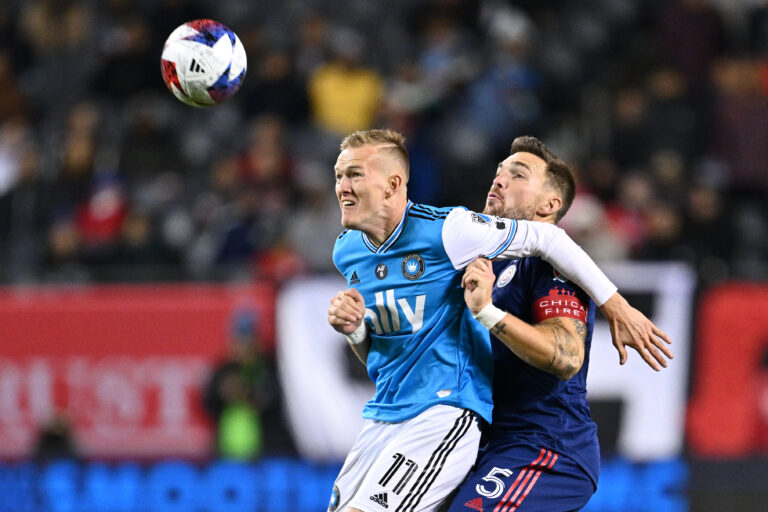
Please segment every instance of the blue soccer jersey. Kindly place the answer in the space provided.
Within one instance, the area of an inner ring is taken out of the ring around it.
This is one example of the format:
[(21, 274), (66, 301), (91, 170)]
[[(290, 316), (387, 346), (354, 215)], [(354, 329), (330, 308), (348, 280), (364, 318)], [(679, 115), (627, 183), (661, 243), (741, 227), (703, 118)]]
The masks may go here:
[(462, 208), (437, 208), (409, 203), (398, 226), (380, 246), (376, 246), (359, 230), (347, 230), (337, 238), (333, 255), (334, 263), (349, 285), (359, 290), (365, 301), (367, 323), (372, 340), (367, 362), (368, 374), (376, 385), (376, 393), (362, 411), (365, 418), (390, 422), (399, 422), (413, 417), (433, 405), (446, 404), (473, 410), (490, 423), (492, 415), (491, 392), (493, 361), (488, 331), (473, 319), (464, 302), (461, 281), (463, 268), (477, 257), (508, 258), (543, 254), (560, 268), (569, 267), (572, 273), (593, 284), (593, 294), (608, 298), (616, 289), (600, 272), (572, 257), (581, 250), (558, 228), (548, 224), (496, 218), (475, 213)]
[[(576, 375), (565, 381), (525, 363), (499, 340), (492, 336), (492, 346), (495, 363), (493, 424), (486, 436), (487, 440), (496, 445), (523, 443), (532, 446), (543, 447), (571, 458), (585, 470), (596, 486), (599, 472), (599, 450), (596, 424), (592, 421), (586, 395), (586, 384), (592, 335), (594, 327), (595, 304), (583, 291), (561, 277), (551, 265), (538, 258), (494, 262), (494, 273), (498, 276), (493, 292), (493, 304), (533, 325), (551, 317), (569, 317), (585, 321), (587, 329), (583, 364)], [(489, 456), (494, 453), (490, 447)]]

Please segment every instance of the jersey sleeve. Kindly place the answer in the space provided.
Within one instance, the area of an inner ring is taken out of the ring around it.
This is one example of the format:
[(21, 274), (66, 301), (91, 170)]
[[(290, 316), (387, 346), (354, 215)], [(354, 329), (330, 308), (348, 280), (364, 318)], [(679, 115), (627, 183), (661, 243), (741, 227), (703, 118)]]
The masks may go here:
[(540, 257), (556, 268), (567, 278), (586, 291), (598, 305), (603, 305), (618, 289), (597, 266), (581, 247), (572, 240), (561, 228), (549, 223), (528, 221), (518, 221), (479, 214), (463, 209), (456, 208), (450, 212), (443, 226), (443, 242), (446, 252), (455, 268), (460, 269), (465, 267), (479, 255), (491, 259), (503, 259), (536, 256)]
[(564, 230), (552, 224), (542, 222), (526, 221), (518, 221), (516, 233), (514, 238), (507, 248), (499, 257), (505, 258), (516, 257), (538, 256), (549, 263), (577, 286), (584, 290), (601, 307), (618, 289), (582, 248), (568, 236)]
[(443, 225), (442, 232), (443, 245), (455, 269), (462, 269), (479, 256), (494, 259), (505, 251), (515, 236), (517, 222), (509, 219), (503, 219), (473, 212), (464, 208), (455, 208), (448, 214)]

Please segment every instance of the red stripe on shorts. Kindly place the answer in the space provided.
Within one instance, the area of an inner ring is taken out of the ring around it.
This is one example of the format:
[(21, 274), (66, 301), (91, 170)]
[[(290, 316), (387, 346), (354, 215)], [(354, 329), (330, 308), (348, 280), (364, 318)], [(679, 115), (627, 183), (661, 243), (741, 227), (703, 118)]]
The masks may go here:
[[(511, 509), (509, 509), (509, 512), (514, 512), (520, 505), (527, 496), (543, 471), (544, 470), (540, 469), (536, 473), (528, 487), (522, 495)], [(547, 469), (551, 469), (553, 467), (559, 456), (558, 454), (552, 454), (554, 455), (551, 461), (548, 465), (546, 464)]]
[(503, 512), (501, 508), (507, 506), (506, 502), (515, 489), (528, 472), (530, 468), (537, 466), (544, 458), (547, 452), (544, 448), (542, 448), (537, 458), (527, 466), (524, 470), (520, 472), (517, 478), (507, 492), (494, 509), (494, 512)]

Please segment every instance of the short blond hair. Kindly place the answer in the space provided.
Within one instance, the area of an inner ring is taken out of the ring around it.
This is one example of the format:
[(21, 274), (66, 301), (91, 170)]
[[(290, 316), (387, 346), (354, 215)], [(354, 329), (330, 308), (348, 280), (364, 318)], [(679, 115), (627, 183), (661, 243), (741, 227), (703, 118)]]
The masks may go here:
[(388, 150), (401, 161), (404, 170), (406, 181), (409, 179), (409, 155), (405, 145), (406, 138), (399, 132), (389, 129), (373, 129), (369, 130), (363, 130), (354, 132), (344, 137), (340, 145), (341, 152), (349, 148), (358, 148), (364, 146), (386, 146), (382, 149)]

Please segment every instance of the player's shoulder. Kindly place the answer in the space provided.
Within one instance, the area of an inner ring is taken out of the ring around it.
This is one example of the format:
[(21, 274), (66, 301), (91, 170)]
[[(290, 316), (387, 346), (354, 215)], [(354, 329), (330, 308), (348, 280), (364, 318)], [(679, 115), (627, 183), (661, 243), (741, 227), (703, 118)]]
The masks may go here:
[(589, 296), (577, 285), (562, 275), (558, 269), (548, 262), (538, 257), (522, 258), (519, 268), (520, 273), (526, 276), (532, 285), (545, 288), (550, 287), (555, 287), (559, 289), (568, 290), (584, 296), (585, 300)]
[(361, 234), (358, 230), (346, 229), (337, 236), (334, 244), (333, 255), (336, 260), (340, 254), (349, 254), (357, 249), (357, 245), (356, 242), (360, 240), (360, 237), (354, 234)]
[(437, 207), (423, 204), (413, 203), (408, 210), (407, 217), (428, 221), (444, 221), (455, 207)]

